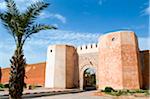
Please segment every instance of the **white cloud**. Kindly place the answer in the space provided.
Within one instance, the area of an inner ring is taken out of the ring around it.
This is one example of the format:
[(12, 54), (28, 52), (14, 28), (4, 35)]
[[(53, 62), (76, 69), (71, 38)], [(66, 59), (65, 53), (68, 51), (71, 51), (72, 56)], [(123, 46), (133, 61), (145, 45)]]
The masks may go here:
[(1, 10), (5, 10), (6, 8), (6, 6), (5, 2), (0, 2), (0, 8)]
[(59, 26), (59, 25), (55, 23), (56, 24), (51, 24), (54, 26), (58, 28)]
[(146, 8), (140, 12), (142, 14), (140, 16), (150, 15), (150, 7), (148, 7)]
[[(33, 37), (34, 38), (29, 41), (29, 42), (34, 45), (35, 44), (37, 45), (38, 44), (43, 46), (44, 45), (44, 46), (48, 44), (66, 44), (77, 45), (75, 46), (79, 45), (91, 43), (97, 42), (98, 38), (101, 35), (97, 33), (85, 33), (75, 32), (69, 31), (57, 30), (53, 30), (51, 31), (43, 31), (43, 32), (38, 34)], [(36, 43), (35, 41), (39, 42), (40, 43)], [(41, 44), (42, 42), (43, 44)]]
[(40, 15), (40, 18), (45, 18), (43, 19), (48, 18), (55, 18), (59, 20), (60, 21), (65, 24), (66, 22), (66, 18), (62, 15), (58, 13), (51, 13), (44, 11), (46, 12), (42, 12)]
[(139, 46), (140, 50), (150, 50), (150, 46), (149, 41), (150, 43), (150, 37), (140, 37), (138, 38)]
[(147, 7), (145, 10), (145, 14), (150, 15), (150, 7)]
[(66, 18), (63, 16), (59, 14), (54, 14), (53, 16), (58, 19), (63, 23), (66, 23)]
[[(27, 6), (28, 6), (33, 3), (40, 1), (44, 1), (42, 0), (14, 0), (19, 8), (21, 10), (25, 10)], [(0, 10), (6, 10), (6, 6), (4, 0), (2, 0), (0, 3)]]
[(99, 0), (98, 3), (100, 6), (107, 0)]
[(50, 18), (50, 16), (51, 16), (49, 12), (42, 12), (39, 17), (43, 19), (46, 18)]
[(103, 1), (104, 0), (99, 0), (98, 3), (100, 5), (102, 5)]

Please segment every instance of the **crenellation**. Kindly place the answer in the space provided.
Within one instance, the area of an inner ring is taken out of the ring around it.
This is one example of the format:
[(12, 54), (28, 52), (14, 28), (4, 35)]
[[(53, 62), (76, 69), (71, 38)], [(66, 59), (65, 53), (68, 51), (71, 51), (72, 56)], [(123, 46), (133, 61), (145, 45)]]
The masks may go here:
[(94, 44), (90, 44), (79, 46), (77, 48), (78, 55), (79, 54), (91, 53), (95, 53), (98, 52), (98, 44), (96, 43), (92, 43)]

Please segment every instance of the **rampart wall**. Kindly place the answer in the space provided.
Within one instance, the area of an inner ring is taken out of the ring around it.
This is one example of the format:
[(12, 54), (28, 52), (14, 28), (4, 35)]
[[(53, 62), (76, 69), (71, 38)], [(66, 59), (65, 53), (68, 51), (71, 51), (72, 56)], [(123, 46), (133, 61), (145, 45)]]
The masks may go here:
[[(30, 64), (26, 66), (25, 70), (26, 74), (25, 79), (25, 83), (28, 84), (37, 85), (44, 86), (45, 76), (45, 70), (46, 62), (44, 62), (42, 63)], [(7, 84), (8, 84), (9, 80), (9, 74), (10, 68), (5, 68), (1, 70), (1, 82), (0, 83)]]
[(140, 51), (141, 55), (140, 54), (141, 58), (142, 70), (143, 87), (145, 89), (150, 89), (150, 50), (143, 50), (145, 51)]

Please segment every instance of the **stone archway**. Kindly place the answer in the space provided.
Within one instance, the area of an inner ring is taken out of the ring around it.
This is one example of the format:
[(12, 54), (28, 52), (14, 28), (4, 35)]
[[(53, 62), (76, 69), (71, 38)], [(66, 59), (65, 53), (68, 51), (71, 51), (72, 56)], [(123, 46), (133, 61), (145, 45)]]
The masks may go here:
[[(97, 89), (98, 80), (97, 77), (98, 79), (97, 74), (97, 68), (95, 66), (89, 65), (85, 65), (85, 67), (84, 65), (82, 69), (81, 67), (80, 74), (80, 89), (85, 89), (83, 88), (87, 86), (83, 83), (85, 83), (85, 78), (84, 80), (85, 76), (85, 72), (89, 69), (93, 69), (94, 71), (96, 83), (95, 81), (95, 89)], [(93, 88), (94, 90), (94, 87)]]
[(96, 88), (96, 70), (93, 68), (88, 68), (84, 71), (83, 76), (83, 89), (86, 90), (95, 90)]

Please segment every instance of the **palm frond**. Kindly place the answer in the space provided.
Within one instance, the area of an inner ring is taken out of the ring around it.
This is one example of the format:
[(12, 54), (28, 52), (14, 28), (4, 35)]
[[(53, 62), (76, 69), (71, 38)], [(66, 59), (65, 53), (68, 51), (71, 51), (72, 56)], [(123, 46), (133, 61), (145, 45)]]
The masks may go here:
[(20, 13), (20, 12), (17, 7), (15, 2), (13, 1), (15, 0), (5, 0), (7, 8), (6, 16), (6, 20), (4, 21), (5, 25), (9, 26), (10, 27), (12, 32), (16, 34), (17, 36), (22, 35), (23, 35), (23, 30), (21, 24), (20, 24), (22, 19)]
[(19, 38), (23, 35), (24, 31), (22, 30), (25, 30), (21, 27), (20, 22), (21, 24), (21, 19), (19, 15), (15, 15), (10, 12), (1, 13), (0, 11), (0, 18), (4, 27), (7, 28), (5, 29), (9, 31), (8, 32), (14, 39), (16, 43), (17, 41), (17, 37), (19, 37)]
[(13, 15), (18, 16), (20, 15), (20, 12), (17, 7), (15, 2), (12, 0), (5, 0), (8, 12)]
[(27, 7), (27, 9), (23, 15), (22, 16), (24, 25), (23, 23), (23, 25), (27, 27), (27, 25), (33, 24), (34, 21), (37, 17), (37, 15), (38, 17), (43, 9), (48, 7), (49, 3), (45, 3), (40, 1), (41, 2), (36, 2), (35, 4), (31, 4), (31, 5)]
[(27, 33), (32, 34), (37, 33), (42, 30), (54, 29), (58, 29), (54, 26), (47, 25), (41, 24), (37, 24), (35, 25), (34, 25), (30, 27), (30, 31)]
[(15, 29), (12, 23), (11, 24), (12, 15), (8, 13), (1, 13), (0, 11), (0, 18), (4, 27), (7, 28), (5, 29), (9, 31), (8, 32), (14, 39), (16, 43), (15, 30)]
[(37, 33), (42, 30), (55, 29), (57, 29), (57, 27), (50, 25), (39, 24), (35, 24), (35, 25), (30, 26), (28, 30), (27, 28), (27, 30), (24, 37), (23, 42), (24, 45), (25, 40), (31, 36), (33, 34)]

